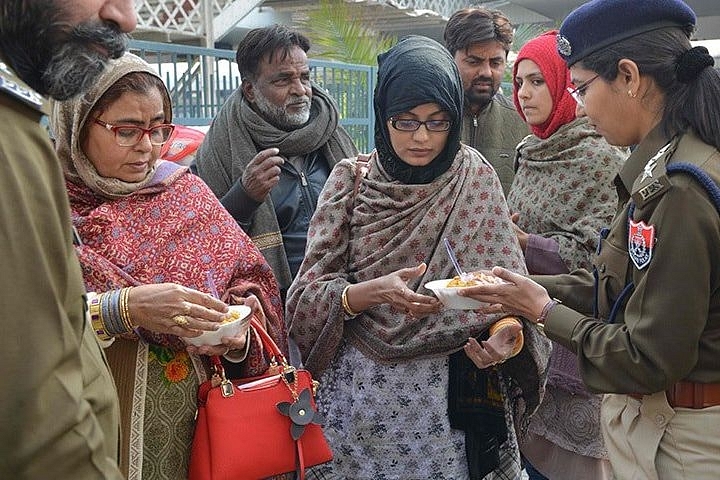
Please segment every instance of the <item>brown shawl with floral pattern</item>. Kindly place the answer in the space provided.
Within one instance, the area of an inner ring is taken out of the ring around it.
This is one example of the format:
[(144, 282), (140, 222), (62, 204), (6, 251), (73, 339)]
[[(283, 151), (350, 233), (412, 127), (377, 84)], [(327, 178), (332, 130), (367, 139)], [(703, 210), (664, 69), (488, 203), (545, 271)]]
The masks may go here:
[[(517, 272), (525, 273), (524, 259), (512, 227), (508, 210), (497, 175), (476, 150), (463, 145), (450, 169), (428, 184), (408, 185), (393, 181), (376, 161), (371, 160), (370, 170), (354, 196), (355, 160), (344, 160), (335, 167), (321, 195), (317, 212), (311, 222), (305, 259), (298, 274), (288, 293), (287, 313), (292, 335), (300, 347), (306, 367), (317, 376), (332, 360), (343, 336), (367, 356), (377, 361), (395, 361), (430, 356), (447, 355), (460, 349), (470, 336), (479, 336), (498, 316), (446, 309), (421, 319), (412, 318), (386, 304), (371, 308), (347, 321), (341, 305), (341, 292), (347, 284), (375, 278), (424, 261), (428, 266), (425, 275), (408, 283), (410, 289), (423, 294), (432, 294), (422, 286), (430, 280), (453, 277), (454, 273), (442, 240), (447, 236), (454, 246), (461, 265), (467, 270), (488, 269), (497, 264)], [(504, 367), (506, 373), (526, 379), (523, 390), (532, 391), (532, 398), (541, 394), (549, 342), (538, 336), (535, 328), (525, 328), (526, 344), (523, 353)]]

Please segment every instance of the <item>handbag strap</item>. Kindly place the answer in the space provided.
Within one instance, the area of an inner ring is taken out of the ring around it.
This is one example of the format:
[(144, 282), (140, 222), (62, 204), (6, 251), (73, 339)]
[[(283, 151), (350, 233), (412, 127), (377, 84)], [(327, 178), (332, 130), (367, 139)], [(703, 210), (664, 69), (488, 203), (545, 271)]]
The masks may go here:
[(262, 326), (257, 319), (253, 317), (251, 320), (251, 325), (255, 331), (258, 335), (263, 345), (266, 350), (271, 352), (272, 356), (278, 361), (283, 364), (287, 363), (285, 357), (280, 349), (269, 334)]
[[(286, 359), (281, 350), (256, 318), (252, 317), (250, 324), (259, 338), (265, 350), (269, 351), (273, 360), (280, 363), (282, 365), (286, 365), (287, 363)], [(211, 361), (215, 370), (221, 377), (224, 382), (226, 379), (223, 367), (219, 356), (213, 355), (211, 357)]]

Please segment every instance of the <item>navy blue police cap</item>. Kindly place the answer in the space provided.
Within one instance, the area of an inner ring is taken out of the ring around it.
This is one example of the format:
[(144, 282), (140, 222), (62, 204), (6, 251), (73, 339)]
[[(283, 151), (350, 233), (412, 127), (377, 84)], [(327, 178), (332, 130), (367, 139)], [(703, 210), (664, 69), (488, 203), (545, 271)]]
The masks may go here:
[(696, 16), (692, 9), (681, 0), (592, 0), (582, 5), (570, 13), (563, 21), (558, 34), (558, 51), (569, 67), (591, 54), (617, 42), (650, 31), (667, 27), (693, 27), (696, 23)]

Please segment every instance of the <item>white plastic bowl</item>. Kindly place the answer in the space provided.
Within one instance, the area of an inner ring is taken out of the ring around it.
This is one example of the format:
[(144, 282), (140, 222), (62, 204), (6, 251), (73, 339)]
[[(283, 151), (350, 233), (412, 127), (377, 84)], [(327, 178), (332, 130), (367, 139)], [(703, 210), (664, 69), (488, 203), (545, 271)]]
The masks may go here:
[[(462, 297), (458, 295), (458, 291), (472, 287), (448, 287), (447, 285), (453, 279), (449, 278), (445, 278), (441, 280), (434, 280), (425, 284), (425, 288), (432, 291), (435, 295), (447, 308), (451, 308), (457, 310), (474, 310), (477, 308), (489, 306), (488, 302), (482, 302), (469, 297)], [(488, 283), (506, 283), (505, 281), (493, 275)]]
[(470, 288), (468, 287), (447, 287), (447, 284), (453, 279), (441, 279), (432, 281), (425, 284), (425, 288), (431, 290), (435, 295), (447, 308), (463, 310), (473, 310), (481, 307), (487, 305), (486, 303), (467, 297), (458, 296), (458, 291), (464, 288)]
[(204, 331), (200, 336), (194, 337), (182, 337), (186, 343), (196, 346), (202, 346), (207, 345), (211, 346), (220, 345), (222, 337), (234, 337), (239, 335), (250, 321), (251, 317), (251, 308), (245, 305), (230, 305), (229, 312), (237, 312), (240, 317), (232, 321), (221, 324), (219, 329), (215, 331)]

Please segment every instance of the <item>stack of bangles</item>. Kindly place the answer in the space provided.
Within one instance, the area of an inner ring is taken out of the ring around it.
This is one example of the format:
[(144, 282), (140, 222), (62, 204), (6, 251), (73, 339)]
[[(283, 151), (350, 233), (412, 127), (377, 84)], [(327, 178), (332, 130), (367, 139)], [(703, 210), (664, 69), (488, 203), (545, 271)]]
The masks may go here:
[[(514, 316), (507, 316), (500, 319), (490, 326), (489, 335), (492, 336), (505, 328), (515, 324), (522, 326), (520, 319)], [(523, 331), (520, 330), (515, 340), (512, 351), (510, 353), (507, 357), (498, 363), (502, 363), (506, 360), (515, 356), (521, 351), (524, 344), (524, 338)]]
[(130, 316), (128, 302), (129, 293), (132, 287), (127, 287), (117, 290), (113, 290), (99, 294), (90, 291), (87, 296), (88, 307), (91, 325), (95, 333), (100, 340), (106, 342), (111, 341), (115, 336), (132, 332), (134, 329)]

